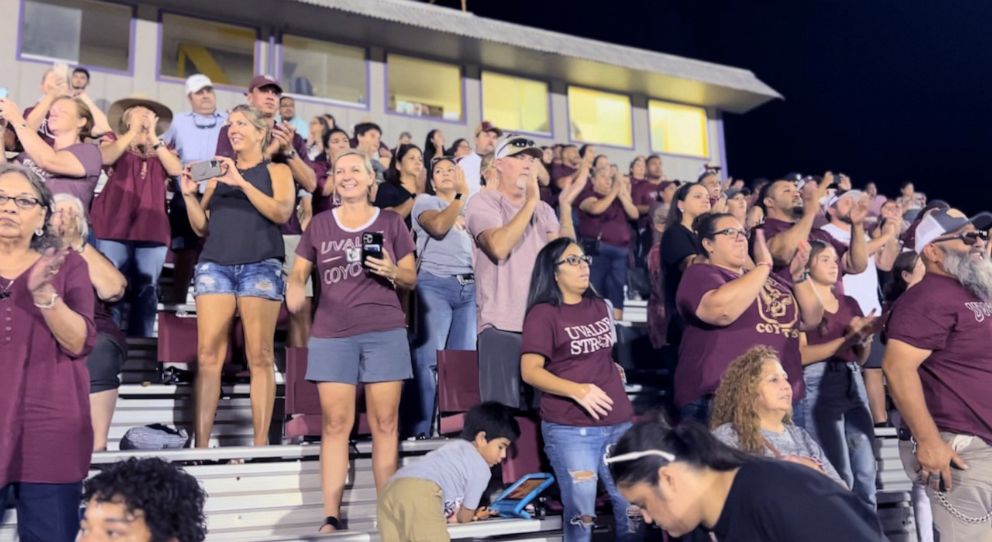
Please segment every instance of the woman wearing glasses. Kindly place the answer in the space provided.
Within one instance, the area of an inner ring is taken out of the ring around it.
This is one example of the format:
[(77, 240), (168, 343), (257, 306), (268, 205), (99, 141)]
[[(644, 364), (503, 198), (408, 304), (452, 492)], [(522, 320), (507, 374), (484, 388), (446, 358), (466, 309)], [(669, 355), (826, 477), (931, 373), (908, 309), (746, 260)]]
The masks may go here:
[(863, 315), (857, 301), (849, 296), (836, 294), (835, 289), (839, 275), (839, 258), (833, 246), (819, 241), (812, 241), (808, 267), (810, 279), (824, 307), (824, 316), (820, 324), (800, 334), (800, 348), (804, 367), (803, 376), (807, 393), (804, 401), (806, 428), (823, 447), (827, 457), (847, 484), (862, 501), (874, 508), (876, 503), (875, 490), (876, 466), (873, 448), (874, 430), (861, 368), (870, 353), (876, 319), (875, 314)]
[(640, 423), (627, 431), (604, 460), (621, 494), (632, 504), (640, 509), (646, 522), (656, 524), (673, 536), (683, 536), (701, 527), (709, 533), (699, 533), (706, 540), (712, 535), (722, 542), (760, 541), (765, 542), (828, 542), (838, 540), (881, 542), (886, 540), (874, 510), (864, 506), (845, 488), (807, 467), (788, 462), (758, 459), (724, 445), (698, 424), (683, 424), (673, 429), (660, 422)]
[(799, 355), (800, 320), (809, 323), (814, 316), (815, 295), (805, 277), (809, 248), (806, 243), (798, 250), (790, 268), (799, 299), (788, 285), (770, 273), (772, 260), (762, 235), (757, 238), (754, 252), (755, 266), (748, 271), (748, 234), (739, 221), (730, 214), (707, 214), (696, 221), (698, 239), (705, 255), (704, 260), (687, 268), (676, 295), (676, 305), (686, 325), (679, 349), (679, 359), (675, 374), (675, 403), (684, 418), (692, 418), (707, 424), (713, 395), (729, 363), (755, 344), (768, 345), (783, 353), (783, 363), (792, 383), (795, 397), (803, 397), (802, 373)]
[(605, 452), (630, 426), (635, 412), (625, 392), (622, 371), (612, 358), (612, 348), (617, 339), (611, 306), (590, 287), (590, 259), (575, 242), (567, 238), (559, 238), (547, 244), (538, 254), (532, 275), (523, 330), (521, 368), (522, 380), (542, 391), (540, 409), (545, 449), (557, 477), (563, 500), (565, 541), (591, 541), (596, 515), (597, 480), (602, 482), (611, 499), (617, 540), (630, 541), (643, 539), (643, 526), (638, 515), (630, 513), (629, 503), (619, 494), (602, 460)]
[(58, 248), (59, 241), (51, 231), (52, 195), (39, 175), (19, 165), (0, 165), (0, 320), (0, 348), (3, 370), (0, 386), (0, 502), (12, 493), (16, 500), (19, 539), (25, 541), (73, 541), (78, 530), (81, 483), (87, 473), (94, 442), (89, 412), (89, 380), (85, 359), (97, 341), (94, 320), (94, 293), (83, 257), (68, 248)]
[(439, 156), (433, 160), (427, 193), (417, 197), (412, 210), (413, 226), (419, 253), (417, 287), (420, 319), (417, 336), (413, 342), (415, 379), (407, 385), (415, 389), (414, 393), (406, 393), (407, 400), (420, 400), (403, 411), (409, 414), (407, 431), (410, 436), (431, 435), (436, 392), (436, 363), (438, 350), (476, 350), (476, 292), (472, 258), (473, 240), (465, 227), (463, 209), (468, 190), (463, 171), (451, 157)]

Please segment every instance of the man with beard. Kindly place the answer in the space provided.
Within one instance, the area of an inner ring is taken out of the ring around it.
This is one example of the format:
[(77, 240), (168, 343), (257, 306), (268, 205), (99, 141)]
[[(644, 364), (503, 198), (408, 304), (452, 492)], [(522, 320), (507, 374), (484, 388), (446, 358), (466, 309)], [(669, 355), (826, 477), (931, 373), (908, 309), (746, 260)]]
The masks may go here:
[(992, 214), (984, 213), (970, 219), (954, 208), (932, 212), (920, 222), (914, 244), (927, 270), (923, 279), (895, 302), (885, 329), (889, 341), (882, 364), (893, 399), (909, 430), (900, 429), (900, 439), (911, 441), (914, 450), (907, 469), (913, 465), (932, 502), (934, 526), (941, 541), (992, 542), (992, 401), (988, 398), (992, 383), (992, 264), (989, 259), (987, 227), (992, 226)]
[(863, 222), (868, 213), (867, 204), (857, 203), (841, 220), (850, 224), (851, 240), (849, 247), (839, 242), (826, 232), (813, 227), (815, 218), (820, 214), (820, 205), (833, 181), (833, 175), (828, 171), (814, 192), (804, 199), (795, 183), (784, 178), (763, 186), (755, 203), (765, 211), (765, 221), (760, 227), (763, 231), (774, 261), (774, 273), (779, 274), (788, 273), (788, 266), (802, 241), (820, 241), (833, 245), (841, 260), (842, 270), (846, 273), (861, 273), (867, 268), (867, 251)]

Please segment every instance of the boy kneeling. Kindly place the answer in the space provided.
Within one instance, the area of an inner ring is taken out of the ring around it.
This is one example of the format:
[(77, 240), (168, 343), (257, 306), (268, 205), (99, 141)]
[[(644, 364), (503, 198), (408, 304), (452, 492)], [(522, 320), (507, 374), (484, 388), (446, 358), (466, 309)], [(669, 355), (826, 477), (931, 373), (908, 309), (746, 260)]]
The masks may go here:
[(497, 402), (485, 402), (469, 410), (460, 439), (451, 442), (429, 453), (413, 464), (403, 467), (394, 474), (380, 496), (377, 509), (378, 527), (382, 542), (442, 542), (450, 540), (447, 529), (447, 518), (453, 516), (460, 524), (472, 521), (491, 476), (491, 468), (505, 459), (507, 447), (520, 435), (520, 429), (509, 408)]

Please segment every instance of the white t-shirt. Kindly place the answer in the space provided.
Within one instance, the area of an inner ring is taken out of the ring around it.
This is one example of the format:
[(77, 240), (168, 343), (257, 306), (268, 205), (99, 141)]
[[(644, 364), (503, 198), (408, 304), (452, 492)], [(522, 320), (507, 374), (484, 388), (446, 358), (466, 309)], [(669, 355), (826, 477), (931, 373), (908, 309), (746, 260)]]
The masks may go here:
[[(845, 294), (854, 298), (858, 303), (863, 314), (868, 315), (873, 309), (876, 316), (881, 315), (881, 305), (879, 297), (879, 286), (878, 273), (875, 261), (875, 256), (871, 255), (868, 260), (867, 268), (862, 273), (854, 274), (843, 274), (842, 281)], [(845, 245), (850, 245), (851, 235), (850, 231), (846, 231), (832, 224), (827, 224), (820, 228)], [(865, 233), (866, 241), (870, 241), (870, 237)]]
[(470, 195), (476, 193), (481, 189), (481, 163), (482, 157), (476, 153), (473, 152), (459, 160), (458, 164), (463, 171)]

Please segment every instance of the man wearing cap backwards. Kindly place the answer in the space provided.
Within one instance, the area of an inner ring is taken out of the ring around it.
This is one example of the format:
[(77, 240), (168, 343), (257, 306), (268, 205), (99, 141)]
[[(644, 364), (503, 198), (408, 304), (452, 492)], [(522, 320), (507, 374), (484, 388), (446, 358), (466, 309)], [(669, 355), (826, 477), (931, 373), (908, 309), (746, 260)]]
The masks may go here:
[[(190, 111), (177, 115), (169, 129), (162, 137), (162, 141), (175, 150), (184, 166), (193, 162), (212, 159), (216, 150), (220, 132), (226, 121), (226, 114), (217, 111), (215, 94), (212, 81), (206, 75), (196, 74), (187, 78), (185, 85), (186, 95), (191, 107)], [(185, 302), (197, 257), (198, 238), (190, 226), (184, 200), (180, 195), (178, 180), (174, 180), (172, 190), (174, 195), (169, 202), (169, 215), (176, 276), (173, 284), (172, 299), (179, 304)]]
[(759, 193), (756, 204), (764, 209), (766, 219), (760, 227), (763, 231), (773, 258), (777, 275), (788, 271), (788, 265), (802, 241), (819, 240), (833, 245), (841, 259), (842, 271), (846, 273), (861, 273), (867, 268), (867, 252), (863, 224), (867, 214), (867, 205), (854, 205), (847, 216), (851, 226), (852, 240), (849, 247), (844, 245), (822, 230), (814, 229), (814, 221), (820, 213), (821, 206), (826, 200), (828, 189), (833, 181), (833, 175), (827, 171), (822, 181), (805, 200), (795, 182), (784, 179), (777, 180), (764, 186)]
[(895, 302), (884, 330), (889, 342), (882, 362), (892, 396), (911, 434), (900, 446), (913, 449), (915, 474), (926, 486), (932, 505), (934, 525), (941, 542), (992, 542), (992, 401), (989, 396), (992, 385), (992, 263), (989, 258), (987, 229), (992, 225), (992, 215), (986, 212), (970, 219), (955, 209), (944, 209), (926, 216), (919, 224), (914, 245), (927, 270), (923, 279)]
[(458, 161), (458, 165), (462, 168), (468, 187), (469, 193), (466, 197), (479, 191), (482, 185), (481, 180), (481, 165), (482, 157), (493, 152), (495, 140), (502, 136), (502, 131), (486, 120), (475, 129), (475, 142), (474, 151)]
[[(258, 110), (269, 125), (271, 140), (264, 153), (266, 159), (289, 166), (300, 193), (310, 196), (316, 188), (316, 173), (307, 157), (306, 141), (289, 122), (276, 123), (283, 88), (269, 75), (257, 75), (252, 79), (246, 94), (246, 101)], [(304, 307), (290, 317), (287, 345), (294, 347), (305, 346), (310, 333), (311, 311), (309, 307), (313, 294), (312, 283), (308, 280), (306, 287), (306, 299)], [(287, 223), (281, 225), (285, 246), (284, 268), (288, 274), (293, 264), (302, 233), (302, 228), (298, 213), (294, 212)], [(228, 134), (228, 127), (226, 124), (221, 130), (217, 144), (216, 154), (236, 159)], [(294, 210), (299, 207), (299, 196), (294, 203)]]
[(475, 241), (475, 265), (480, 383), (482, 401), (494, 400), (515, 408), (522, 408), (520, 378), (520, 354), (523, 323), (531, 275), (537, 254), (549, 241), (562, 236), (575, 238), (572, 220), (572, 204), (587, 182), (589, 168), (582, 168), (575, 181), (564, 189), (559, 197), (561, 224), (550, 206), (541, 200), (535, 166), (543, 153), (532, 141), (523, 137), (509, 135), (496, 141), (494, 165), (499, 185), (491, 190), (480, 191), (468, 201), (465, 212), (467, 228)]

